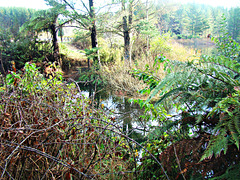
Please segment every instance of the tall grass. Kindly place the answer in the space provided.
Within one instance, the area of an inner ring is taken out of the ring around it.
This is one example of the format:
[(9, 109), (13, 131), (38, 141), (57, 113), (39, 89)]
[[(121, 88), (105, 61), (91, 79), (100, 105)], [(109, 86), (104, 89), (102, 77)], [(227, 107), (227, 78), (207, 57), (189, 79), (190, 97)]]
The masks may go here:
[[(166, 58), (173, 60), (186, 61), (195, 59), (200, 57), (200, 53), (190, 49), (186, 48), (172, 39), (171, 40), (170, 36), (160, 36), (153, 39), (150, 43), (150, 47), (148, 51), (143, 51), (142, 42), (138, 48), (138, 43), (132, 44), (135, 46), (134, 49), (134, 58), (130, 64), (125, 65), (123, 59), (118, 59), (113, 63), (102, 66), (101, 72), (102, 76), (106, 78), (111, 88), (122, 91), (126, 92), (126, 94), (134, 96), (139, 97), (138, 91), (146, 87), (144, 84), (136, 78), (132, 76), (131, 71), (136, 68), (144, 71), (147, 65), (150, 70), (153, 66), (155, 58), (160, 55), (166, 56)], [(160, 79), (164, 77), (163, 68), (162, 66), (156, 75)], [(142, 53), (137, 53), (136, 50), (137, 48)]]

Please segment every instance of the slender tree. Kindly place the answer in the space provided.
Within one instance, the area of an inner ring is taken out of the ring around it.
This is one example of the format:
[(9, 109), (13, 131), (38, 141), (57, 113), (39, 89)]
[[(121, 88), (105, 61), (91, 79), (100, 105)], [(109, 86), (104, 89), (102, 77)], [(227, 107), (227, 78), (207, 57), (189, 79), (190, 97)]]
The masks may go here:
[(89, 7), (90, 11), (89, 15), (90, 15), (91, 25), (90, 30), (91, 28), (91, 34), (92, 48), (96, 48), (97, 46), (97, 37), (96, 28), (95, 17), (94, 2), (93, 0), (89, 0)]
[[(68, 21), (65, 22), (74, 21), (78, 24), (73, 27), (78, 28), (80, 28), (90, 32), (89, 33), (91, 37), (91, 41), (93, 52), (93, 54), (96, 50), (98, 54), (97, 45), (97, 39), (96, 20), (95, 9), (94, 4), (94, 0), (90, 0), (88, 1), (89, 7), (87, 7), (87, 3), (82, 0), (81, 1), (81, 7), (83, 7), (87, 12), (88, 13), (83, 13), (83, 10), (77, 10), (77, 9), (70, 1), (66, 0), (61, 0), (61, 2), (58, 0), (45, 0), (50, 5), (55, 7), (57, 4), (61, 4), (68, 7), (65, 10), (65, 15), (68, 20)], [(92, 56), (94, 57), (93, 59), (96, 65), (97, 60), (97, 56)], [(60, 27), (64, 27), (64, 23), (60, 25), (62, 26)], [(98, 63), (100, 64), (100, 59)]]
[(129, 55), (130, 39), (130, 27), (132, 24), (132, 5), (133, 1), (134, 0), (130, 1), (129, 8), (129, 13), (128, 17), (125, 13), (126, 11), (126, 3), (123, 1), (121, 2), (122, 6), (122, 11), (125, 15), (123, 17), (123, 27), (124, 43), (124, 55), (125, 61), (128, 61), (129, 59)]
[[(91, 38), (92, 48), (97, 48), (98, 46), (97, 41), (97, 37), (96, 22), (95, 12), (94, 5), (94, 0), (89, 0), (89, 14), (91, 22), (90, 30), (91, 32)], [(97, 58), (99, 62), (98, 63), (100, 66), (100, 59), (95, 56), (94, 57), (94, 62), (97, 62)], [(98, 51), (97, 49), (97, 53), (98, 55)]]
[[(112, 4), (117, 4), (118, 2), (121, 6), (120, 11), (115, 12), (118, 17), (120, 16), (121, 17), (120, 21), (112, 23), (113, 29), (115, 29), (115, 31), (113, 31), (117, 34), (123, 36), (124, 42), (124, 57), (125, 63), (129, 64), (130, 58), (130, 36), (133, 23), (133, 8), (135, 1), (136, 0), (112, 0)], [(117, 16), (116, 19), (118, 19)], [(122, 32), (122, 35), (121, 34)]]
[(37, 12), (36, 13), (34, 17), (28, 22), (24, 24), (21, 28), (21, 31), (26, 30), (34, 32), (40, 32), (44, 31), (46, 32), (50, 32), (51, 36), (52, 36), (53, 56), (53, 61), (54, 61), (58, 62), (62, 67), (62, 64), (59, 53), (59, 49), (57, 37), (58, 26), (57, 21), (58, 17), (64, 9), (66, 7), (62, 6), (56, 6), (56, 7), (45, 10), (41, 10)]

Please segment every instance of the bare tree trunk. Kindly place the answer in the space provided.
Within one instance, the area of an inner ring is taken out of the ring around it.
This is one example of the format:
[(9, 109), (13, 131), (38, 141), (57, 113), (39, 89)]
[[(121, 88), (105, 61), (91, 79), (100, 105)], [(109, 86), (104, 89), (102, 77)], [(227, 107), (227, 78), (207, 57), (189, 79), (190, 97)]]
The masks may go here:
[[(130, 47), (130, 28), (132, 24), (132, 2), (134, 1), (130, 2), (129, 7), (129, 14), (127, 18), (127, 15), (124, 15), (123, 18), (123, 27), (124, 43), (124, 57), (125, 63), (127, 63), (128, 64), (130, 59), (130, 55), (129, 51)], [(126, 9), (125, 7), (125, 3), (126, 2), (122, 1), (122, 10), (125, 14)]]
[(59, 52), (58, 40), (57, 39), (56, 22), (57, 18), (56, 16), (55, 21), (51, 26), (50, 29), (51, 29), (52, 39), (53, 49), (54, 53), (53, 51), (54, 62), (55, 60), (58, 64), (59, 62), (59, 64), (62, 69), (62, 64)]
[[(146, 2), (146, 17), (147, 23), (149, 20), (149, 16), (148, 18), (149, 14), (148, 16), (149, 13), (148, 10), (149, 12), (148, 0)], [(149, 57), (149, 35), (147, 35), (147, 61)]]
[(124, 58), (126, 62), (129, 60), (129, 53), (130, 39), (128, 26), (127, 21), (127, 16), (124, 16), (123, 19), (123, 26), (124, 42)]
[[(91, 30), (91, 36), (92, 48), (97, 48), (97, 34), (96, 30), (95, 17), (94, 2), (93, 0), (89, 0), (90, 16), (92, 22), (91, 25), (92, 23)], [(100, 67), (100, 60), (96, 55), (96, 58), (95, 56), (93, 60), (95, 65), (96, 63), (97, 65), (97, 59), (99, 62), (98, 61)], [(97, 53), (98, 55), (98, 50)]]

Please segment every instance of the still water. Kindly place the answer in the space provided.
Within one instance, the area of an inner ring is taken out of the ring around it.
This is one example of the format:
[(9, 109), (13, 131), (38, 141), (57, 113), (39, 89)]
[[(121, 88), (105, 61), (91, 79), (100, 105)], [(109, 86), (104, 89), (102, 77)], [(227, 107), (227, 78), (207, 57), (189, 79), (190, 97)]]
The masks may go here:
[[(97, 106), (100, 107), (100, 106), (104, 108), (105, 112), (110, 114), (116, 118), (116, 124), (122, 127), (122, 132), (140, 143), (144, 141), (147, 134), (149, 130), (149, 125), (157, 125), (157, 122), (148, 122), (144, 121), (141, 117), (145, 113), (144, 109), (141, 109), (139, 105), (135, 103), (129, 101), (129, 99), (123, 96), (119, 96), (114, 94), (114, 92), (108, 91), (105, 90), (104, 93), (100, 93), (95, 95), (95, 101), (97, 102)], [(85, 90), (81, 93), (87, 97), (90, 95), (89, 91)]]
[(200, 39), (183, 39), (177, 40), (178, 43), (183, 45), (184, 47), (188, 48), (193, 49), (197, 52), (200, 52), (201, 54), (208, 55), (212, 55), (215, 51), (215, 43), (208, 38), (204, 38)]

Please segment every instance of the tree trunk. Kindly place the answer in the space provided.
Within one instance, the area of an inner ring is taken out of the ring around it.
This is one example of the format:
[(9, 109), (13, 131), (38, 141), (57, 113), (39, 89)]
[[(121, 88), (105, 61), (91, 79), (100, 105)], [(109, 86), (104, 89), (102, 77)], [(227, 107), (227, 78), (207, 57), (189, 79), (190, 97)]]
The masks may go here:
[[(146, 39), (147, 41), (147, 52), (146, 57), (147, 55), (147, 60), (148, 62), (149, 54), (149, 36), (148, 34)], [(148, 7), (149, 8), (148, 4), (148, 0), (146, 2), (146, 19), (148, 23), (149, 21), (149, 16), (148, 18), (149, 14), (148, 16), (149, 11)]]
[(130, 41), (129, 30), (127, 22), (127, 16), (124, 16), (123, 19), (123, 26), (124, 42), (124, 58), (127, 63), (129, 59), (129, 53)]
[(59, 53), (59, 49), (57, 37), (56, 25), (56, 21), (51, 25), (50, 30), (51, 28), (52, 37), (53, 51), (54, 51), (53, 53), (54, 61), (58, 63), (59, 63), (59, 64), (62, 69), (62, 64)]
[[(129, 56), (130, 56), (129, 52), (130, 44), (130, 28), (132, 24), (132, 2), (134, 1), (130, 2), (129, 7), (129, 13), (128, 20), (126, 15), (123, 16), (123, 27), (124, 43), (124, 57), (125, 63), (128, 63), (130, 58)], [(122, 10), (123, 12), (127, 9), (125, 7), (125, 3), (123, 0), (122, 3)]]
[[(91, 23), (91, 36), (92, 48), (97, 48), (97, 34), (96, 30), (95, 17), (94, 2), (93, 0), (89, 0), (90, 16), (92, 22)], [(97, 64), (98, 59), (96, 55), (93, 60), (94, 64)], [(100, 59), (98, 63), (99, 63), (100, 66)], [(97, 53), (98, 55), (98, 50)]]

